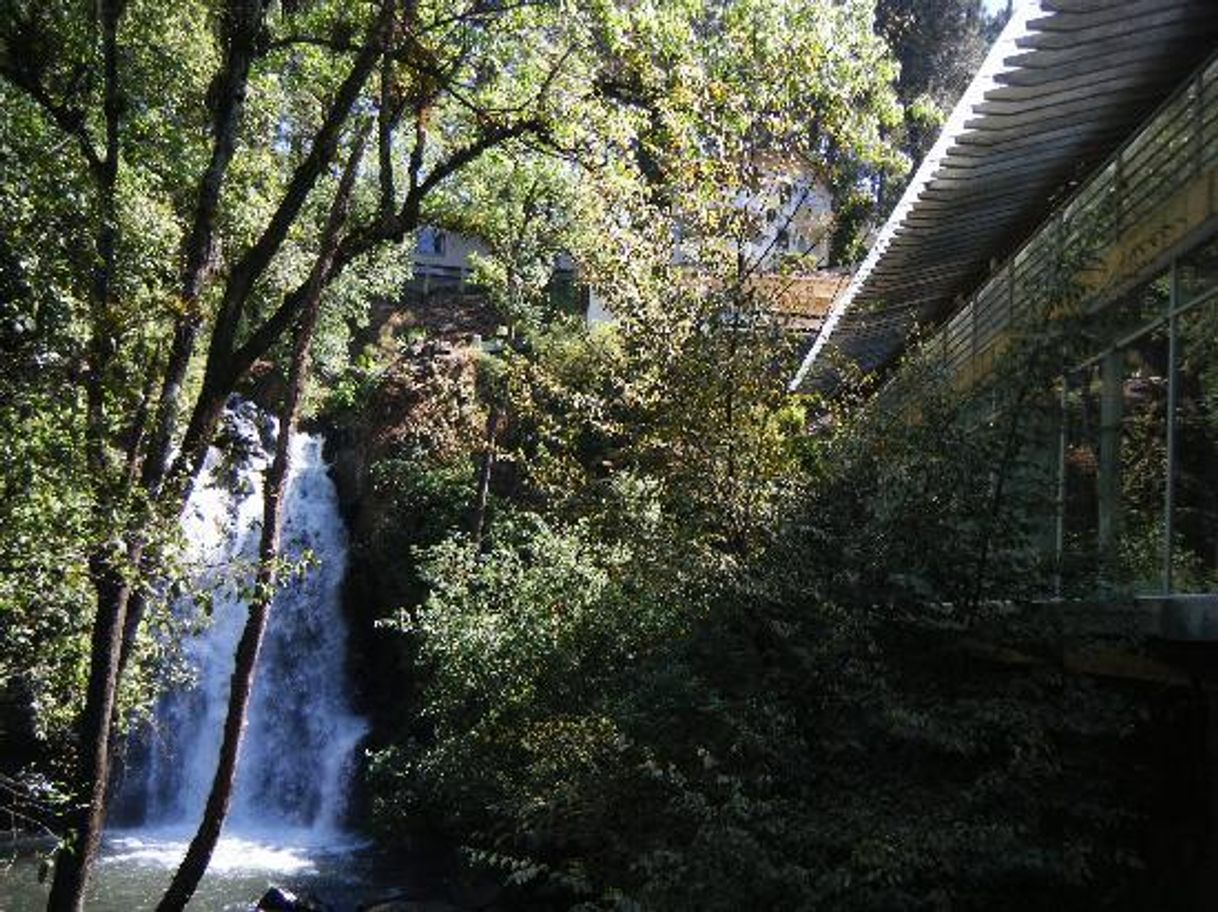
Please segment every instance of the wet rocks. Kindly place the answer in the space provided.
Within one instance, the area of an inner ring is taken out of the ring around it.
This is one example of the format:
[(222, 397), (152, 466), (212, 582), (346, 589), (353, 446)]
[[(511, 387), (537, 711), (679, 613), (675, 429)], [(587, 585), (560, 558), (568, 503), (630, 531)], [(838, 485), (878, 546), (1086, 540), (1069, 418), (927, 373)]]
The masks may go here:
[(272, 886), (263, 895), (254, 908), (252, 912), (331, 912), (326, 905), (308, 897), (301, 897), (281, 887)]

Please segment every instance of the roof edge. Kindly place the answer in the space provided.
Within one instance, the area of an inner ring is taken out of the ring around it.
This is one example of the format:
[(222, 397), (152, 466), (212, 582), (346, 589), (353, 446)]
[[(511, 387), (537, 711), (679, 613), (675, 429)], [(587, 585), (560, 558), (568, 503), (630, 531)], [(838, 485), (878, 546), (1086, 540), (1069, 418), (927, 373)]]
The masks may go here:
[(972, 119), (974, 107), (984, 101), (986, 93), (1000, 87), (999, 76), (1019, 68), (1006, 65), (1007, 58), (1021, 52), (1019, 42), (1032, 34), (1033, 16), (1043, 12), (1039, 0), (1015, 0), (1010, 19), (990, 49), (979, 70), (954, 107), (938, 137), (918, 168), (847, 288), (833, 305), (817, 336), (788, 387), (789, 392), (797, 391), (840, 322), (919, 197), (933, 179), (956, 140), (970, 130), (966, 123)]

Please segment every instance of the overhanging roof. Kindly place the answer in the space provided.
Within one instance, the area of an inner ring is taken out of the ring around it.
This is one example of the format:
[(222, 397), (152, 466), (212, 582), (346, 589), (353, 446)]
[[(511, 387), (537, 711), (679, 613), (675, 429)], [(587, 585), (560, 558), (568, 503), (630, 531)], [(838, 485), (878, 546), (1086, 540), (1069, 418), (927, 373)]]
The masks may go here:
[(866, 371), (882, 366), (902, 350), (913, 327), (940, 324), (989, 275), (992, 265), (1008, 257), (1092, 169), (1105, 159), (1218, 46), (1218, 0), (1024, 0), (1015, 4), (1013, 15), (908, 186), (851, 283), (833, 307), (791, 385), (793, 390), (815, 379), (830, 345)]

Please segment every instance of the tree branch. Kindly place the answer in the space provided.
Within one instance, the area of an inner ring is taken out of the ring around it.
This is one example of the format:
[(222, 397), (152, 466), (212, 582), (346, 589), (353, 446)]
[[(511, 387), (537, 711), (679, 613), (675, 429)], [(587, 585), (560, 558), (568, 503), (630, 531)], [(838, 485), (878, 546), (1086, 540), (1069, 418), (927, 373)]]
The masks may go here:
[(191, 230), (184, 244), (181, 302), (158, 405), (156, 425), (142, 473), (141, 483), (151, 494), (158, 492), (168, 466), (172, 435), (178, 419), (182, 386), (202, 322), (198, 309), (198, 301), (211, 270), (212, 250), (220, 194), (228, 167), (235, 153), (238, 129), (243, 111), (251, 65), (257, 54), (256, 43), (265, 15), (264, 0), (229, 0), (227, 7), (229, 40), (223, 68), (213, 79), (215, 102), (212, 126), (212, 154), (207, 168), (200, 178)]
[(341, 226), (346, 219), (359, 162), (363, 156), (366, 130), (361, 130), (349, 157), (323, 231), (319, 253), (306, 284), (306, 299), (294, 334), (286, 394), (280, 417), (280, 425), (273, 459), (264, 484), (263, 519), (255, 592), (235, 657), (221, 747), (203, 818), (182, 862), (158, 907), (158, 912), (178, 912), (190, 901), (209, 863), (226, 816), (237, 771), (241, 743), (257, 669), (257, 661), (275, 591), (283, 499), (290, 462), (290, 443), (308, 370), (308, 355), (323, 292)]
[(313, 140), (309, 153), (297, 168), (273, 216), (261, 235), (230, 273), (212, 333), (202, 386), (183, 440), (180, 454), (172, 472), (188, 479), (200, 466), (229, 390), (249, 366), (239, 367), (233, 356), (237, 331), (247, 302), (255, 283), (271, 262), (321, 174), (334, 157), (342, 129), (384, 46), (395, 0), (381, 0), (380, 11), (369, 31), (368, 40), (353, 63)]
[(423, 197), (432, 189), (462, 168), (478, 158), (487, 151), (514, 138), (530, 134), (543, 137), (548, 135), (548, 126), (541, 118), (530, 118), (525, 120), (499, 126), (485, 131), (480, 137), (470, 144), (452, 153), (449, 158), (432, 169), (420, 184), (418, 190), (418, 196)]
[(382, 218), (388, 218), (396, 207), (396, 194), (393, 161), (393, 143), (394, 133), (405, 108), (405, 101), (400, 99), (395, 101), (393, 83), (393, 61), (387, 53), (381, 60), (379, 105), (378, 110), (378, 158), (380, 191), (379, 210)]
[(380, 13), (370, 30), (368, 41), (361, 49), (348, 74), (339, 88), (314, 138), (307, 156), (296, 169), (279, 205), (259, 238), (246, 252), (231, 273), (216, 321), (209, 358), (209, 373), (218, 370), (231, 352), (242, 312), (253, 286), (280, 247), (316, 182), (335, 154), (342, 128), (381, 51), (393, 8), (393, 0), (383, 0)]
[[(337, 278), (350, 263), (382, 243), (401, 240), (406, 233), (418, 227), (422, 199), (441, 182), (473, 161), (490, 149), (511, 139), (531, 132), (544, 133), (546, 128), (540, 120), (527, 120), (488, 131), (471, 144), (456, 151), (407, 194), (407, 199), (397, 216), (349, 233), (337, 247), (332, 266), (326, 277), (327, 284)], [(232, 354), (231, 363), (235, 379), (243, 375), (292, 324), (307, 296), (307, 282), (285, 296), (279, 307), (249, 337), (245, 344)]]
[(46, 63), (30, 51), (39, 46), (39, 37), (32, 22), (18, 20), (15, 27), (4, 36), (5, 53), (0, 59), (0, 75), (27, 95), (59, 129), (74, 140), (95, 180), (102, 180), (104, 161), (88, 128), (84, 111), (55, 100), (41, 79)]

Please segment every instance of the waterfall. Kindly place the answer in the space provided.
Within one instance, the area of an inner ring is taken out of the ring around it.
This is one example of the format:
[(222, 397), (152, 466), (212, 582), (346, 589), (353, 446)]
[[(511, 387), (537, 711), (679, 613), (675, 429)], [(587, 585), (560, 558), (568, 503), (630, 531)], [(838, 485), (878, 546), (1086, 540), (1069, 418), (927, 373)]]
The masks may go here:
[[(352, 758), (367, 726), (350, 708), (345, 685), (346, 629), (340, 606), (346, 559), (346, 536), (334, 487), (322, 457), (322, 438), (298, 433), (291, 439), (291, 465), (284, 504), (281, 553), (293, 571), (274, 599), (262, 648), (226, 833), (251, 838), (324, 842), (340, 832)], [(184, 644), (184, 656), (195, 677), (194, 685), (176, 689), (161, 700), (139, 761), (123, 785), (127, 803), (139, 807), (144, 828), (192, 830), (201, 816), (217, 762), (235, 651), (247, 614), (243, 592), (252, 582), (261, 527), (263, 478), (273, 453), (278, 423), (251, 403), (234, 398), (224, 415), (224, 446), (211, 449), (182, 519), (186, 565), (210, 621)], [(181, 619), (199, 616), (200, 598), (181, 599), (174, 612)]]

